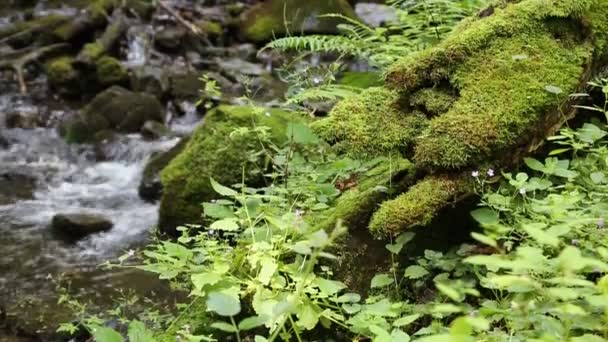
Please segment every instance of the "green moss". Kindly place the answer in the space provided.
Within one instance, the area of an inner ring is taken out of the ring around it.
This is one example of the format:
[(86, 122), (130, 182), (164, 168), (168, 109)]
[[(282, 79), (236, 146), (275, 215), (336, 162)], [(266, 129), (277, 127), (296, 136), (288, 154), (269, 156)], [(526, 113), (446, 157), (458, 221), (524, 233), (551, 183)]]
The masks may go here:
[(382, 79), (380, 74), (375, 72), (349, 72), (351, 71), (343, 73), (339, 80), (339, 84), (359, 88), (364, 88), (377, 87), (382, 85)]
[(215, 37), (216, 36), (221, 36), (223, 33), (223, 28), (219, 23), (207, 20), (201, 20), (196, 23), (196, 24), (198, 28), (202, 30), (202, 32), (206, 33), (207, 35)]
[(100, 84), (105, 85), (122, 84), (127, 82), (128, 78), (128, 73), (125, 67), (122, 65), (120, 61), (115, 58), (107, 56), (103, 56), (96, 63), (96, 70), (97, 78)]
[(424, 112), (430, 115), (438, 115), (447, 112), (448, 110), (457, 99), (457, 97), (440, 88), (424, 88), (412, 94), (410, 98), (410, 104), (417, 107)]
[(257, 5), (245, 12), (240, 26), (242, 33), (248, 41), (261, 42), (270, 40), (276, 36), (282, 36), (288, 33), (294, 34), (305, 33), (337, 33), (336, 25), (345, 22), (338, 18), (319, 18), (319, 15), (335, 13), (355, 19), (356, 15), (353, 9), (346, 0), (270, 0)]
[(436, 215), (438, 211), (444, 207), (458, 195), (467, 192), (471, 190), (467, 182), (462, 180), (457, 177), (447, 177), (429, 176), (410, 188), (408, 191), (394, 199), (383, 203), (378, 211), (375, 212), (370, 223), (370, 229), (374, 235), (381, 236), (387, 236), (391, 234), (397, 234), (405, 230), (410, 228), (428, 225)]
[[(286, 139), (285, 133), (288, 122), (300, 120), (300, 115), (277, 109), (266, 109), (250, 107), (221, 106), (206, 114), (204, 122), (198, 126), (184, 151), (177, 156), (162, 172), (163, 195), (161, 199), (159, 227), (165, 232), (173, 233), (176, 226), (188, 223), (201, 223), (201, 203), (220, 197), (211, 189), (210, 176), (226, 186), (242, 182), (243, 170), (257, 169), (263, 167), (264, 159), (251, 160), (251, 155), (260, 149), (259, 143), (249, 136), (229, 136), (238, 127), (266, 126), (271, 128), (272, 136), (280, 143)], [(244, 182), (250, 186), (260, 185), (264, 180), (259, 173), (246, 172)]]
[(76, 96), (82, 94), (83, 84), (82, 73), (74, 67), (74, 57), (63, 55), (51, 59), (44, 64), (44, 69), (48, 79), (49, 85), (58, 93), (65, 96)]
[(370, 88), (359, 96), (347, 99), (337, 104), (331, 112), (329, 117), (316, 122), (313, 126), (318, 135), (333, 144), (338, 151), (354, 156), (363, 157), (382, 155), (387, 155), (391, 152), (403, 153), (417, 135), (425, 126), (427, 121), (422, 113), (415, 113), (403, 114), (399, 104), (399, 94), (384, 88)]
[(85, 29), (92, 29), (104, 25), (106, 22), (113, 9), (120, 5), (121, 0), (94, 0), (84, 10), (87, 14), (81, 14), (80, 20), (71, 20), (59, 26), (52, 32), (52, 36), (59, 41), (69, 41), (77, 37)]
[[(432, 120), (423, 137), (418, 140), (414, 159), (418, 165), (434, 168), (458, 168), (479, 163), (498, 151), (511, 147), (519, 142), (536, 128), (542, 116), (547, 112), (557, 110), (559, 105), (567, 99), (568, 94), (576, 92), (586, 64), (592, 55), (592, 45), (578, 43), (574, 33), (562, 35), (560, 42), (554, 38), (551, 32), (540, 29), (536, 32), (530, 32), (498, 40), (459, 65), (450, 76), (451, 84), (459, 90), (460, 97), (447, 113)], [(547, 85), (561, 88), (562, 94), (553, 94), (546, 90)]]
[(83, 57), (87, 60), (92, 61), (94, 61), (101, 57), (105, 52), (105, 51), (104, 47), (99, 42), (95, 42), (91, 43), (85, 44), (81, 53)]

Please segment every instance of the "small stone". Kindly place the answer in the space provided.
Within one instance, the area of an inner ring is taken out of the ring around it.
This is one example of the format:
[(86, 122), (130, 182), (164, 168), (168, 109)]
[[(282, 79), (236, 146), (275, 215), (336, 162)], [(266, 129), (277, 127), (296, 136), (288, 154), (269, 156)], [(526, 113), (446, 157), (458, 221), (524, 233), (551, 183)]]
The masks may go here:
[(72, 213), (70, 214), (58, 214), (53, 217), (51, 224), (52, 229), (72, 241), (78, 240), (92, 234), (108, 231), (113, 227), (113, 223), (109, 220), (102, 216), (97, 214), (79, 213)]

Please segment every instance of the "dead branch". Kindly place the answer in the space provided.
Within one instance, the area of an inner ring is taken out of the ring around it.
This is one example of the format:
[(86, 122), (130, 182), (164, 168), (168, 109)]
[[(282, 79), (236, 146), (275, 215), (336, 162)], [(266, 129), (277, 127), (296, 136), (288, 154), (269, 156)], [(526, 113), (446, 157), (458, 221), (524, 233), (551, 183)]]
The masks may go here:
[(205, 44), (209, 46), (212, 45), (207, 36), (205, 32), (204, 32), (199, 28), (195, 25), (184, 18), (176, 11), (163, 1), (161, 0), (157, 0), (157, 4), (172, 16), (183, 26), (194, 34), (202, 39)]

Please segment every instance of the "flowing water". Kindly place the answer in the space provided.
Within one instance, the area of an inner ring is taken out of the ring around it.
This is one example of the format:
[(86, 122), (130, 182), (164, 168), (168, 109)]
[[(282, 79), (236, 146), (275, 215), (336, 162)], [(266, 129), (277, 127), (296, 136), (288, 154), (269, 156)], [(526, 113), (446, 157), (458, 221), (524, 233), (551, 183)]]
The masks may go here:
[[(54, 298), (55, 284), (51, 279), (65, 273), (81, 282), (79, 293), (92, 294), (102, 293), (120, 283), (129, 281), (129, 272), (101, 273), (97, 266), (104, 261), (114, 258), (131, 248), (136, 248), (144, 244), (157, 220), (157, 206), (143, 201), (138, 196), (137, 189), (145, 162), (154, 151), (166, 150), (176, 143), (177, 139), (147, 142), (138, 135), (124, 136), (101, 147), (105, 160), (97, 161), (98, 152), (91, 147), (67, 145), (52, 127), (32, 129), (4, 129), (3, 134), (10, 143), (8, 148), (0, 151), (0, 174), (20, 175), (34, 183), (32, 197), (18, 200), (0, 206), (0, 302), (10, 302), (28, 297)], [(50, 223), (53, 216), (58, 213), (86, 213), (99, 214), (111, 220), (115, 224), (110, 231), (93, 235), (75, 243), (65, 241), (51, 232)], [(18, 96), (4, 95), (0, 97), (0, 112), (17, 107), (19, 102)], [(64, 115), (63, 110), (55, 110), (52, 115)], [(115, 282), (100, 277), (120, 277)]]

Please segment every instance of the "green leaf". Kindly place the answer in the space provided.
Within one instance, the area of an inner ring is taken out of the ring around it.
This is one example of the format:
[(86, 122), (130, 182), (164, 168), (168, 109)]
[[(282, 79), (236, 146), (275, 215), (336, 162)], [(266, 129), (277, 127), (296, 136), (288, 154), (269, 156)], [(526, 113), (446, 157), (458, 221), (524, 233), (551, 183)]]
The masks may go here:
[(311, 145), (318, 144), (319, 138), (317, 137), (309, 126), (303, 123), (299, 123), (289, 122), (287, 129), (287, 136), (290, 141), (293, 140), (295, 143), (305, 145)]
[(145, 324), (139, 321), (131, 321), (128, 328), (128, 334), (129, 342), (155, 342), (156, 340), (152, 331), (148, 330), (145, 325)]
[(377, 274), (372, 278), (371, 283), (371, 288), (378, 288), (387, 286), (393, 283), (394, 281), (392, 277), (390, 275), (386, 274)]
[(391, 333), (391, 338), (392, 342), (408, 342), (411, 340), (409, 335), (399, 329), (394, 329)]
[(464, 296), (459, 293), (459, 292), (445, 284), (440, 283), (436, 283), (436, 288), (442, 293), (454, 301), (459, 302), (461, 302), (464, 298)]
[(254, 329), (261, 326), (265, 324), (267, 320), (266, 317), (260, 316), (254, 316), (246, 318), (239, 322), (238, 326), (239, 330), (244, 331)]
[(254, 342), (267, 342), (268, 340), (264, 337), (257, 335), (254, 338)]
[(215, 192), (223, 196), (232, 197), (238, 195), (238, 192), (232, 189), (222, 185), (217, 182), (212, 178), (210, 178), (211, 185)]
[(308, 241), (299, 241), (294, 245), (292, 246), (292, 250), (297, 253), (300, 254), (304, 255), (308, 255), (312, 253), (312, 250)]
[(115, 330), (110, 328), (97, 325), (90, 325), (88, 327), (93, 337), (96, 342), (123, 342), (124, 340), (122, 336)]
[(545, 166), (539, 161), (533, 158), (524, 158), (524, 161), (527, 166), (531, 169), (536, 171), (543, 172), (543, 174), (546, 170)]
[(498, 213), (494, 211), (489, 208), (481, 208), (471, 212), (472, 217), (478, 222), (482, 225), (486, 226), (495, 224), (499, 223), (499, 218)]
[(240, 227), (236, 218), (226, 218), (214, 222), (210, 225), (210, 229), (221, 231), (235, 231), (239, 230)]
[(411, 279), (419, 279), (429, 274), (429, 272), (424, 268), (418, 265), (414, 265), (407, 267), (405, 271), (405, 277)]
[(263, 285), (268, 285), (270, 282), (274, 274), (278, 268), (278, 266), (274, 259), (270, 258), (264, 258), (262, 261), (262, 265), (258, 278)]
[(522, 226), (522, 228), (528, 235), (539, 243), (543, 245), (549, 245), (553, 247), (557, 247), (560, 241), (557, 237), (546, 232), (543, 228), (547, 225), (543, 223), (527, 223)]
[(606, 178), (604, 173), (599, 171), (597, 172), (593, 172), (590, 176), (591, 180), (596, 184), (599, 184), (606, 183)]
[(232, 325), (225, 322), (215, 322), (210, 325), (210, 326), (215, 329), (226, 332), (231, 333), (236, 333), (237, 331), (237, 329)]
[(206, 302), (208, 310), (212, 311), (216, 313), (221, 316), (228, 317), (237, 315), (241, 310), (241, 308), (239, 300), (229, 295), (222, 292), (210, 292), (208, 298)]
[(230, 218), (235, 216), (233, 210), (228, 206), (215, 203), (204, 203), (203, 206), (204, 215), (207, 217), (218, 219)]
[(552, 85), (547, 85), (546, 87), (545, 85), (545, 90), (550, 93), (555, 95), (559, 95), (559, 94), (563, 93), (563, 90), (559, 87)]
[(497, 241), (485, 235), (478, 233), (474, 232), (470, 234), (474, 239), (484, 244), (497, 248), (499, 246), (498, 245)]
[(359, 294), (355, 293), (346, 293), (337, 298), (336, 302), (341, 303), (357, 303), (361, 300), (361, 296)]
[(308, 304), (303, 306), (298, 309), (296, 315), (298, 319), (297, 325), (307, 330), (311, 330), (315, 328), (319, 321), (319, 316), (320, 316), (312, 305)]
[(373, 341), (376, 342), (392, 342), (392, 338), (389, 332), (382, 328), (376, 325), (370, 325), (369, 330), (375, 335)]
[(420, 318), (422, 316), (419, 314), (413, 314), (400, 318), (393, 322), (393, 326), (399, 327), (406, 326), (414, 322)]
[(332, 296), (336, 294), (347, 287), (342, 282), (320, 278), (316, 278), (314, 282), (315, 282), (316, 286), (321, 290), (321, 292), (327, 296)]
[(221, 280), (221, 276), (218, 274), (207, 272), (203, 272), (205, 273), (200, 273), (192, 274), (191, 276), (191, 280), (195, 288), (200, 291), (206, 286), (209, 285), (213, 285), (217, 283)]
[(351, 315), (361, 311), (362, 307), (360, 304), (343, 304), (342, 307), (346, 313), (351, 314)]

